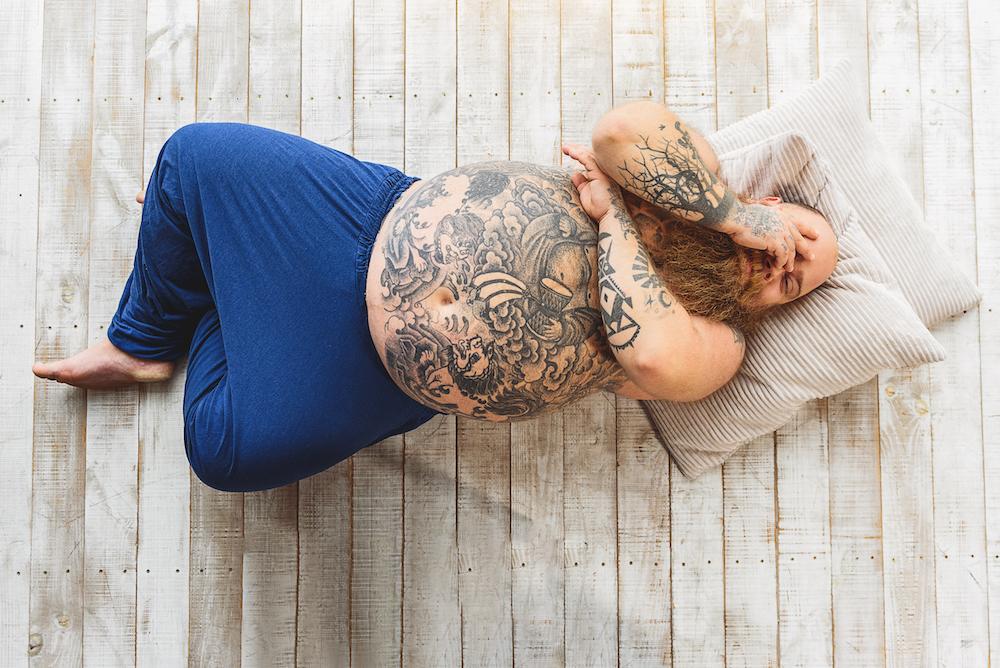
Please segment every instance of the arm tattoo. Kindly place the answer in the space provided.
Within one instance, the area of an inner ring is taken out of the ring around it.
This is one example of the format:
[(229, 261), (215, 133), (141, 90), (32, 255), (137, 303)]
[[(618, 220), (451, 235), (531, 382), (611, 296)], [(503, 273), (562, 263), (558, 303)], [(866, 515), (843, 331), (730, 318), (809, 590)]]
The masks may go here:
[(680, 217), (711, 228), (720, 226), (729, 214), (736, 200), (734, 196), (702, 161), (686, 128), (678, 120), (673, 125), (677, 135), (665, 133), (659, 137), (662, 146), (651, 145), (649, 136), (639, 136), (643, 143), (635, 145), (640, 157), (633, 157), (633, 167), (627, 161), (618, 167), (626, 187), (648, 201), (669, 211)]
[(645, 289), (643, 297), (643, 307), (647, 312), (658, 314), (662, 312), (671, 312), (673, 303), (671, 295), (668, 291), (662, 279), (657, 272), (644, 246), (640, 240), (638, 244), (637, 253), (632, 266), (633, 278), (639, 286)]
[(738, 208), (734, 214), (733, 219), (736, 226), (747, 229), (754, 237), (762, 238), (775, 231), (781, 230), (782, 226), (776, 210), (767, 206), (757, 205), (746, 205)]
[(598, 239), (598, 263), (600, 294), (601, 316), (607, 332), (609, 344), (618, 351), (632, 346), (640, 331), (640, 326), (634, 317), (632, 298), (626, 294), (614, 279), (615, 270), (610, 261), (610, 256), (613, 238), (609, 233), (601, 232)]
[(727, 322), (726, 325), (731, 331), (734, 337), (734, 343), (742, 347), (745, 345), (745, 338), (742, 332), (737, 328)]

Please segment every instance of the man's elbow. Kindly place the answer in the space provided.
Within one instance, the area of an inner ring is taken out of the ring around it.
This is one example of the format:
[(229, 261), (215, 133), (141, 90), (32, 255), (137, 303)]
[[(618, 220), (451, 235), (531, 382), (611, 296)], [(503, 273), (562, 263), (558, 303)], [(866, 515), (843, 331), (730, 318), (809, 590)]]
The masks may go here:
[(705, 398), (718, 388), (707, 386), (703, 378), (697, 378), (691, 373), (690, 368), (685, 368), (684, 360), (676, 361), (665, 359), (662, 354), (658, 357), (649, 357), (638, 360), (635, 365), (636, 378), (632, 379), (634, 383), (657, 399), (679, 402), (692, 402)]
[(632, 141), (638, 127), (647, 127), (648, 123), (643, 122), (652, 118), (661, 119), (666, 115), (672, 115), (666, 106), (661, 103), (645, 100), (637, 100), (617, 106), (604, 114), (595, 125), (592, 132), (592, 145), (596, 150), (601, 145), (605, 146), (619, 142), (625, 142)]

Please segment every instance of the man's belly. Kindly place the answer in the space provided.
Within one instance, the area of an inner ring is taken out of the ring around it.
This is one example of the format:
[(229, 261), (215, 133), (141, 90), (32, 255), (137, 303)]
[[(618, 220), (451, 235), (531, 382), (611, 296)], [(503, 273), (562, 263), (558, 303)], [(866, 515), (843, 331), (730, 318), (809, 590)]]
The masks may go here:
[(596, 262), (596, 227), (582, 208), (568, 171), (520, 162), (498, 161), (471, 164), (415, 183), (402, 195), (385, 219), (373, 245), (366, 288), (369, 325), (375, 346), (394, 381), (415, 400), (441, 411), (497, 420), (531, 417), (559, 407), (599, 389), (617, 387), (627, 378), (610, 351), (601, 323)]

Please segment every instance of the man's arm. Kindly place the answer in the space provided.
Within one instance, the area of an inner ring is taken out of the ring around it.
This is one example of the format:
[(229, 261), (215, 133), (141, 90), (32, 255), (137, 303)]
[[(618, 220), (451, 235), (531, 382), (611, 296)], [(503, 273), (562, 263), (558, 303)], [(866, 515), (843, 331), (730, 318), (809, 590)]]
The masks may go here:
[(718, 164), (713, 151), (704, 138), (660, 103), (639, 101), (617, 107), (603, 116), (594, 128), (592, 139), (595, 157), (601, 169), (622, 187), (647, 201), (668, 211), (675, 216), (714, 229), (720, 229), (738, 202), (738, 198), (716, 175)]
[(767, 251), (775, 256), (779, 265), (790, 271), (794, 268), (796, 250), (806, 251), (800, 228), (803, 223), (794, 214), (756, 203), (744, 204), (716, 175), (717, 165), (710, 164), (704, 156), (712, 154), (706, 141), (661, 103), (638, 101), (619, 106), (606, 113), (596, 124), (592, 134), (594, 154), (600, 169), (623, 188), (677, 217), (730, 236), (738, 244)]
[(606, 214), (599, 220), (598, 257), (598, 277), (602, 318), (612, 352), (634, 385), (645, 394), (641, 397), (689, 401), (699, 399), (719, 388), (733, 376), (741, 364), (744, 352), (743, 338), (726, 325), (691, 315), (680, 305), (659, 276), (617, 189), (611, 185), (611, 202)]

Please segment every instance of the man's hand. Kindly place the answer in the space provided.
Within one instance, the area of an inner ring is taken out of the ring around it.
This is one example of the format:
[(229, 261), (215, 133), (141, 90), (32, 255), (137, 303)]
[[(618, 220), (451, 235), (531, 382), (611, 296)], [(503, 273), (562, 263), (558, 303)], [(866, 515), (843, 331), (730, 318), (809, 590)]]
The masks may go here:
[(142, 204), (144, 203), (144, 190), (137, 193), (135, 200), (136, 199), (137, 203)]
[(766, 251), (775, 258), (777, 266), (792, 272), (797, 251), (809, 259), (811, 252), (806, 249), (804, 238), (816, 239), (818, 235), (815, 229), (809, 224), (803, 221), (798, 210), (791, 207), (779, 207), (781, 200), (776, 197), (769, 197), (749, 204), (737, 203), (720, 228), (722, 232), (729, 234), (735, 243), (747, 247)]
[(572, 180), (580, 195), (581, 203), (587, 215), (595, 221), (600, 221), (609, 210), (613, 196), (620, 196), (617, 191), (618, 187), (598, 166), (592, 150), (588, 147), (576, 144), (564, 144), (561, 151), (583, 165), (585, 171), (572, 174)]

